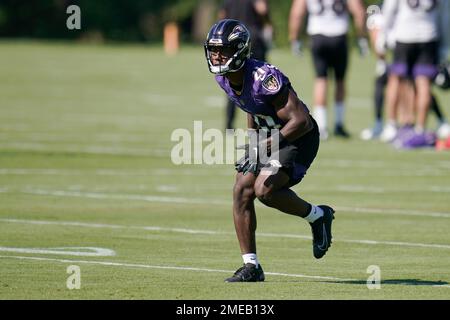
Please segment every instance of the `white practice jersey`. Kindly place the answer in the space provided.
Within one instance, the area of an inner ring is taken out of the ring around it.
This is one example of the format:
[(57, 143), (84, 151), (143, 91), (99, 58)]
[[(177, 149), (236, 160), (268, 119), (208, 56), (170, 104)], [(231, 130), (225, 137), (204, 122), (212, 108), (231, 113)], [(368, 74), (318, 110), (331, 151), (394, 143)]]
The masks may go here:
[(328, 36), (340, 36), (346, 34), (349, 28), (349, 14), (346, 0), (307, 0), (308, 21), (307, 32), (310, 35), (316, 35), (318, 34)]
[(385, 21), (385, 29), (392, 29), (395, 37), (396, 41), (403, 43), (424, 43), (439, 40), (441, 36), (445, 36), (450, 30), (448, 30), (449, 0), (384, 0), (383, 13)]

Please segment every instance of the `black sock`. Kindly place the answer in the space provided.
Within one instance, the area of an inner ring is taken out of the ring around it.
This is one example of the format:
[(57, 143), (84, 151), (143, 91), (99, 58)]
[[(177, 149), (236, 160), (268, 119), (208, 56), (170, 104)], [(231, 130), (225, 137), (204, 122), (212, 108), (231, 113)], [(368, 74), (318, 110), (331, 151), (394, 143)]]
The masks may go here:
[(440, 107), (436, 98), (432, 93), (431, 97), (430, 110), (432, 110), (436, 115), (439, 122), (441, 123), (445, 121), (445, 119), (440, 109)]
[(386, 80), (384, 76), (383, 76), (376, 78), (374, 97), (375, 114), (375, 118), (378, 122), (382, 120), (383, 113), (384, 95), (384, 91), (386, 84)]
[(233, 121), (234, 119), (236, 106), (235, 105), (230, 99), (228, 99), (226, 107), (226, 129), (233, 129)]

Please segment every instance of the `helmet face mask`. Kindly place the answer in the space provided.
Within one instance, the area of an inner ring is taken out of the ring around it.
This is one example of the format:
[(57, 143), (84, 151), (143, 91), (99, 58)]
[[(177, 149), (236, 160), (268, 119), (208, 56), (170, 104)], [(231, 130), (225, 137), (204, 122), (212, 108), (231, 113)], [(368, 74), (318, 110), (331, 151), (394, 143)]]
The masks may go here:
[(208, 34), (205, 44), (204, 43), (205, 54), (210, 72), (219, 75), (223, 75), (229, 72), (235, 72), (241, 69), (250, 55), (250, 34), (246, 27), (237, 20), (225, 19), (213, 25)]

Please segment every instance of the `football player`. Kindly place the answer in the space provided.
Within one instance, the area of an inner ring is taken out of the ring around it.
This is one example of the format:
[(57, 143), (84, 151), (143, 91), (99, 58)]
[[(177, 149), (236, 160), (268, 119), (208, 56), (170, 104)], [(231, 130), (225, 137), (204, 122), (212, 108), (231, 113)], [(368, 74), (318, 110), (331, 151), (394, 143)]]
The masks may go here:
[(428, 111), (432, 102), (431, 83), (437, 73), (437, 65), (441, 62), (445, 62), (448, 54), (449, 7), (448, 0), (417, 0), (413, 1), (405, 0), (385, 0), (383, 6), (384, 26), (385, 30), (394, 28), (396, 43), (394, 53), (394, 62), (390, 69), (390, 73), (386, 93), (388, 122), (383, 131), (382, 136), (383, 140), (388, 141), (396, 136), (397, 130), (396, 124), (397, 104), (399, 97), (399, 87), (402, 79), (410, 77), (414, 79), (415, 89), (415, 106), (416, 112), (414, 141), (418, 141), (420, 137), (425, 137), (425, 126)]
[(366, 140), (375, 139), (379, 137), (383, 129), (383, 116), (384, 92), (387, 82), (388, 67), (386, 59), (386, 47), (390, 48), (391, 40), (383, 41), (387, 44), (380, 48), (376, 48), (378, 36), (387, 36), (389, 39), (390, 33), (386, 35), (382, 32), (382, 26), (383, 20), (380, 7), (376, 7), (379, 9), (372, 13), (367, 20), (367, 25), (369, 33), (369, 38), (377, 58), (375, 73), (376, 74), (374, 96), (374, 109), (375, 123), (373, 128), (368, 128), (363, 130), (360, 135), (361, 139)]
[[(244, 264), (226, 282), (247, 282), (264, 281), (264, 273), (257, 256), (255, 232), (256, 228), (256, 217), (254, 201), (257, 197), (266, 206), (275, 208), (285, 213), (303, 218), (311, 224), (313, 238), (313, 256), (318, 259), (324, 256), (331, 244), (332, 235), (331, 228), (335, 210), (325, 205), (317, 206), (307, 202), (299, 197), (290, 188), (300, 182), (316, 156), (319, 146), (319, 131), (316, 122), (310, 114), (308, 108), (298, 97), (289, 80), (279, 69), (262, 61), (251, 59), (250, 54), (251, 47), (250, 34), (246, 26), (237, 20), (227, 19), (218, 22), (211, 27), (204, 45), (206, 58), (209, 69), (215, 76), (217, 83), (237, 106), (247, 113), (248, 125), (249, 130), (270, 131), (271, 136), (257, 144), (256, 150), (248, 150), (245, 156), (236, 163), (237, 172), (233, 193), (233, 215), (235, 228)], [(279, 147), (266, 162), (249, 155), (254, 151), (258, 154), (260, 148), (266, 149), (277, 142)]]
[(289, 21), (289, 38), (293, 52), (301, 52), (301, 43), (298, 38), (303, 25), (304, 17), (308, 14), (307, 32), (311, 37), (311, 47), (316, 76), (314, 87), (314, 115), (318, 123), (322, 139), (328, 138), (326, 106), (327, 102), (327, 84), (328, 70), (333, 68), (335, 80), (335, 122), (334, 135), (347, 138), (350, 134), (344, 129), (345, 101), (345, 78), (348, 60), (347, 34), (349, 27), (349, 12), (353, 15), (358, 37), (358, 45), (361, 55), (367, 55), (369, 48), (365, 28), (365, 10), (361, 0), (294, 0), (291, 7)]
[[(371, 43), (377, 57), (375, 86), (374, 95), (375, 119), (375, 126), (371, 129), (366, 129), (361, 132), (361, 138), (367, 140), (379, 138), (384, 139), (381, 135), (383, 131), (382, 113), (383, 109), (385, 88), (387, 84), (388, 74), (388, 65), (386, 59), (387, 49), (392, 50), (395, 46), (395, 40), (393, 30), (383, 30), (383, 17), (379, 6), (376, 11), (369, 16), (367, 23)], [(402, 124), (404, 131), (407, 132), (414, 122), (413, 114), (414, 87), (407, 81), (403, 81), (399, 88), (401, 99), (398, 100), (398, 122)], [(379, 37), (382, 37), (383, 41), (379, 41)], [(384, 46), (378, 47), (382, 42)]]

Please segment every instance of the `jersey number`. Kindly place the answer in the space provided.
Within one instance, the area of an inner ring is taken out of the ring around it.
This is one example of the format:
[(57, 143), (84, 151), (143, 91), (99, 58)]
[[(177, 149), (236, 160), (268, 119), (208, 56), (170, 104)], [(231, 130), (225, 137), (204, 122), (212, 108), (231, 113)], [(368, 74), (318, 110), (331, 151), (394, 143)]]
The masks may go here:
[(421, 9), (427, 11), (425, 12), (429, 12), (433, 10), (437, 5), (437, 0), (407, 0), (409, 7), (415, 10), (419, 10)]
[[(255, 122), (258, 126), (258, 127), (266, 129), (276, 129), (281, 127), (281, 125), (277, 125), (274, 120), (271, 116), (260, 115), (256, 115), (253, 117)], [(261, 118), (265, 123), (266, 124), (262, 124), (260, 120)]]
[[(258, 68), (254, 73), (254, 77), (255, 81), (259, 81), (258, 80), (262, 81), (266, 78), (267, 72), (262, 68)], [(266, 64), (266, 65), (268, 68), (278, 70), (276, 67), (270, 64)]]
[[(341, 15), (346, 12), (346, 7), (345, 0), (334, 0), (331, 6), (331, 8), (336, 15)], [(325, 10), (325, 7), (324, 0), (317, 0), (317, 10), (316, 14), (319, 15), (323, 14)]]

